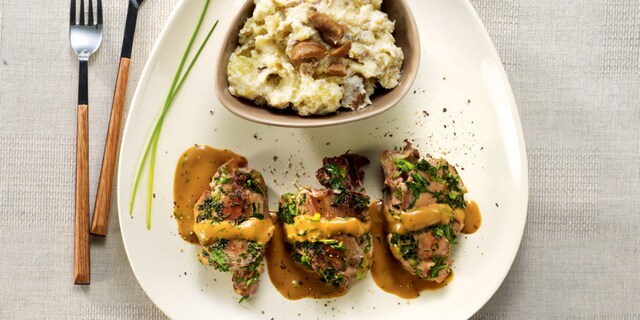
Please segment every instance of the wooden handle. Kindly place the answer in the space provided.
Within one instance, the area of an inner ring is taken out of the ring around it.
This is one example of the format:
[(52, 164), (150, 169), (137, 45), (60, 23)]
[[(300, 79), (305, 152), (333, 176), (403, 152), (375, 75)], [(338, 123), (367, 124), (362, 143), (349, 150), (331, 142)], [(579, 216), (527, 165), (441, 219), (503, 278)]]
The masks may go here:
[(121, 58), (118, 73), (109, 125), (105, 147), (100, 177), (97, 191), (92, 223), (91, 230), (91, 234), (99, 236), (106, 236), (109, 218), (112, 189), (119, 145), (123, 113), (128, 79), (130, 58)]
[(78, 106), (77, 133), (76, 185), (75, 224), (74, 253), (74, 283), (80, 285), (88, 285), (90, 282), (90, 260), (89, 237), (89, 186), (88, 163), (88, 105), (82, 104)]

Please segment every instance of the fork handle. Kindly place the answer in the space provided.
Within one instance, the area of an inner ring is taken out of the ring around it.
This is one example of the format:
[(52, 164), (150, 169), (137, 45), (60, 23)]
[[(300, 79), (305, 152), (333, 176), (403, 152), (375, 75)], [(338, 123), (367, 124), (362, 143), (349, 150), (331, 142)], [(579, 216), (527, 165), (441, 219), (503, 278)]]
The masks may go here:
[(78, 101), (78, 106), (83, 105), (88, 106), (88, 61), (81, 60), (79, 64), (79, 78)]
[(95, 204), (91, 229), (91, 234), (99, 236), (106, 236), (109, 217), (113, 182), (121, 131), (122, 121), (129, 71), (130, 59), (124, 56), (120, 61), (115, 90), (105, 148)]
[(78, 104), (77, 124), (76, 179), (75, 229), (74, 248), (74, 283), (80, 285), (86, 285), (90, 283), (89, 224), (89, 187), (88, 164), (88, 104)]

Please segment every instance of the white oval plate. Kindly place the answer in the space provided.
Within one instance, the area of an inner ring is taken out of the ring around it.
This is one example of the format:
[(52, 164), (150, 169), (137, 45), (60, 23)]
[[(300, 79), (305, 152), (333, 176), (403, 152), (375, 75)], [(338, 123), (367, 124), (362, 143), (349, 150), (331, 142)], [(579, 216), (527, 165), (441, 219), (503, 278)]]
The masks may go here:
[[(419, 74), (410, 92), (400, 104), (383, 114), (364, 121), (332, 127), (309, 129), (293, 129), (265, 126), (243, 120), (233, 115), (220, 105), (214, 93), (215, 64), (224, 32), (244, 0), (213, 1), (203, 26), (206, 31), (216, 18), (221, 20), (219, 25), (167, 116), (159, 144), (156, 167), (151, 231), (145, 228), (145, 213), (147, 172), (143, 174), (133, 218), (129, 217), (129, 203), (135, 170), (153, 121), (157, 118), (174, 73), (203, 4), (203, 0), (182, 0), (176, 8), (156, 44), (141, 77), (128, 116), (120, 152), (118, 179), (118, 203), (120, 226), (130, 264), (141, 286), (153, 302), (170, 317), (174, 319), (227, 317), (240, 318), (341, 318), (362, 319), (384, 317), (468, 318), (483, 306), (502, 283), (517, 253), (526, 220), (528, 189), (525, 147), (516, 105), (499, 57), (479, 18), (467, 0), (411, 0), (410, 4), (419, 25), (423, 53)], [(271, 208), (275, 209), (279, 194), (294, 190), (293, 180), (305, 185), (317, 185), (314, 174), (324, 156), (338, 155), (348, 150), (369, 156), (373, 163), (366, 169), (365, 186), (373, 197), (381, 197), (381, 171), (376, 157), (381, 150), (403, 145), (403, 139), (411, 139), (422, 153), (443, 156), (456, 165), (470, 192), (467, 197), (478, 202), (483, 214), (483, 225), (477, 233), (463, 237), (454, 251), (454, 281), (444, 289), (426, 292), (418, 299), (404, 300), (379, 289), (369, 277), (357, 285), (344, 297), (328, 300), (287, 300), (276, 291), (265, 272), (258, 295), (239, 305), (231, 287), (230, 275), (202, 266), (197, 260), (197, 247), (181, 241), (172, 216), (172, 182), (176, 162), (183, 151), (196, 143), (231, 149), (247, 157), (251, 166), (262, 172), (268, 185)]]

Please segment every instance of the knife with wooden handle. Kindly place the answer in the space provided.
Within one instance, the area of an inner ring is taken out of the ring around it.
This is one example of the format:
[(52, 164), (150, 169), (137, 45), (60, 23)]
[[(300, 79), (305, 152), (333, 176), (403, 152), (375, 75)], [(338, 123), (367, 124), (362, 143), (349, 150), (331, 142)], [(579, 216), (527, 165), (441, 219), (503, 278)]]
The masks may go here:
[(95, 205), (90, 233), (97, 236), (106, 236), (109, 217), (112, 189), (120, 139), (123, 113), (126, 95), (131, 54), (133, 43), (138, 11), (140, 6), (144, 0), (129, 0), (124, 36), (113, 101), (102, 165), (96, 198)]

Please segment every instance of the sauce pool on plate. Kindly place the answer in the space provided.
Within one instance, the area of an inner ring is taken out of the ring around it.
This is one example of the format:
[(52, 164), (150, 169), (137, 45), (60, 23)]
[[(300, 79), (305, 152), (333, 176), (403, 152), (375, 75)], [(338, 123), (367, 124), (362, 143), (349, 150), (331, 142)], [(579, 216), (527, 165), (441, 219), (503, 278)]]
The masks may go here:
[(174, 217), (177, 221), (179, 234), (186, 241), (195, 244), (199, 244), (198, 239), (193, 231), (194, 225), (194, 219), (193, 212), (194, 206), (200, 197), (206, 190), (210, 190), (209, 186), (212, 177), (221, 165), (233, 159), (237, 159), (238, 163), (246, 165), (247, 159), (229, 150), (222, 150), (202, 145), (196, 145), (186, 150), (180, 157), (174, 175)]
[(482, 219), (479, 207), (475, 201), (468, 201), (466, 206), (464, 210), (465, 213), (464, 226), (461, 232), (465, 234), (473, 234), (479, 229), (481, 225)]

